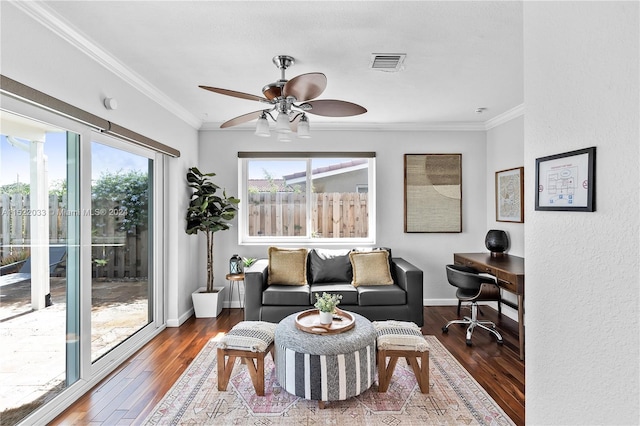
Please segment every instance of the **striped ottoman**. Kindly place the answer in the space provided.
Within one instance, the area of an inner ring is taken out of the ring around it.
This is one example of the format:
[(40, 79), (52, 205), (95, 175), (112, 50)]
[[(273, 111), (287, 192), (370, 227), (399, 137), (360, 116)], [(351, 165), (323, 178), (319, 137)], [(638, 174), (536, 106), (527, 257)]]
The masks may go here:
[(304, 332), (296, 328), (295, 321), (296, 313), (285, 318), (277, 326), (275, 332), (275, 358), (276, 376), (280, 386), (290, 393), (309, 400), (318, 400), (320, 408), (324, 408), (324, 402), (343, 400), (360, 394), (369, 388), (375, 380), (376, 368), (376, 332), (370, 321), (358, 314), (351, 313), (355, 318), (355, 328), (345, 332), (331, 335), (321, 335)]

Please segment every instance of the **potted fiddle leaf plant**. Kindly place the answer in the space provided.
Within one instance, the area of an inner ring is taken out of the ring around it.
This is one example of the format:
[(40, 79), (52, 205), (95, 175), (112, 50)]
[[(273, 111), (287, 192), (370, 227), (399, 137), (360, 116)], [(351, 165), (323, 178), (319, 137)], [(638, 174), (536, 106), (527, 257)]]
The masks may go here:
[(237, 206), (240, 200), (232, 196), (228, 196), (223, 188), (220, 195), (220, 187), (212, 182), (211, 177), (215, 176), (215, 173), (201, 173), (197, 167), (190, 167), (186, 175), (188, 185), (192, 190), (186, 216), (186, 233), (191, 235), (200, 232), (205, 233), (207, 246), (207, 280), (206, 287), (202, 287), (192, 294), (192, 298), (196, 317), (216, 317), (221, 311), (224, 287), (214, 287), (214, 264), (213, 260), (214, 240), (214, 234), (219, 231), (228, 230), (231, 226), (230, 221), (234, 219), (237, 213)]

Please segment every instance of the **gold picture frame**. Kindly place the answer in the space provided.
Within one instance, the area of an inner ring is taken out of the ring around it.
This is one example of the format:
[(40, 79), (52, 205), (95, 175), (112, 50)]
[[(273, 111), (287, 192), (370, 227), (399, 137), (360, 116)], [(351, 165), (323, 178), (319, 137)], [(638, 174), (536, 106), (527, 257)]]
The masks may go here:
[(404, 154), (404, 233), (462, 233), (462, 154)]
[(507, 222), (524, 223), (524, 166), (500, 171), (495, 173), (495, 209), (497, 222)]

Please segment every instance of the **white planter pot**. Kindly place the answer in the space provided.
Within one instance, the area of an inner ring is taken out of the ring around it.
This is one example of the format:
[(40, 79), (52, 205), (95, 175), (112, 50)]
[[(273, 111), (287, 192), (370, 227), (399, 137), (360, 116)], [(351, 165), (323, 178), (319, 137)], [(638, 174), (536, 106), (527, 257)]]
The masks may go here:
[(331, 324), (333, 320), (333, 313), (331, 312), (324, 312), (320, 311), (319, 314), (319, 319), (321, 324)]
[(192, 299), (196, 318), (205, 318), (216, 317), (221, 313), (224, 297), (224, 287), (213, 287), (214, 292), (210, 293), (205, 292), (207, 287), (202, 287), (192, 294)]

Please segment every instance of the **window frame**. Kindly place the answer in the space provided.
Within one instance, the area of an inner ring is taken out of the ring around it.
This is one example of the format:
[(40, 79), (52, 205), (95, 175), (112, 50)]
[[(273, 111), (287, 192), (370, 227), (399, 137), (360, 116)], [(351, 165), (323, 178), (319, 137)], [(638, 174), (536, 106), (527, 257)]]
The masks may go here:
[[(376, 175), (375, 170), (376, 160), (375, 152), (276, 152), (272, 153), (258, 152), (238, 152), (238, 192), (241, 200), (248, 200), (249, 162), (257, 160), (264, 161), (306, 161), (306, 209), (307, 233), (303, 236), (250, 236), (247, 204), (241, 202), (238, 206), (238, 245), (293, 245), (298, 246), (311, 244), (334, 245), (368, 245), (376, 243), (376, 220), (375, 216), (376, 208)], [(312, 183), (313, 177), (311, 173), (312, 161), (321, 158), (351, 159), (360, 158), (368, 159), (367, 169), (368, 173), (368, 200), (367, 204), (368, 216), (368, 236), (363, 238), (340, 237), (336, 238), (320, 238), (312, 236), (312, 225), (311, 205)]]

